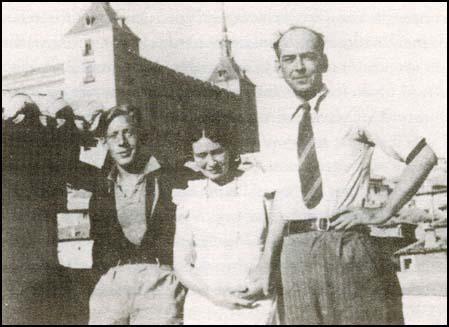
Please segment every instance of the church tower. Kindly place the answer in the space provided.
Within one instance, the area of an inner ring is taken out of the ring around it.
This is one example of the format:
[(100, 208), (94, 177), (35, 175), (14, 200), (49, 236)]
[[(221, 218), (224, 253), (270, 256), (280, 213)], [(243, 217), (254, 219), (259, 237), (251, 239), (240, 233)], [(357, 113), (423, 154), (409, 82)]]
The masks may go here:
[(89, 8), (78, 20), (65, 36), (64, 89), (64, 97), (76, 110), (82, 112), (88, 108), (90, 103), (94, 101), (101, 104), (106, 108), (112, 107), (118, 103), (118, 91), (120, 66), (127, 56), (139, 56), (139, 39), (126, 24), (124, 17), (119, 17), (111, 6), (109, 2), (92, 2)]
[(239, 118), (241, 122), (240, 136), (242, 140), (242, 153), (255, 152), (260, 151), (257, 113), (255, 85), (247, 76), (245, 70), (242, 70), (236, 62), (232, 54), (232, 42), (229, 38), (225, 12), (224, 3), (222, 3), (222, 38), (219, 43), (220, 47), (220, 57), (218, 65), (216, 66), (208, 80), (212, 84), (220, 87), (239, 95), (241, 100)]

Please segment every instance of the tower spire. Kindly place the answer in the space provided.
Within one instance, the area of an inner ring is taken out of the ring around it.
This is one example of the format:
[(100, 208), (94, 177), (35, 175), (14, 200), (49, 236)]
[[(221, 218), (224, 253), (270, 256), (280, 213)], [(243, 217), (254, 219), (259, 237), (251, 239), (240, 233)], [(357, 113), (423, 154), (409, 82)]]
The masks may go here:
[(222, 30), (223, 36), (221, 42), (220, 40), (221, 52), (221, 56), (224, 57), (232, 57), (232, 51), (231, 47), (232, 41), (229, 40), (228, 35), (228, 30), (226, 21), (225, 8), (224, 2), (222, 2)]
[(227, 28), (226, 19), (225, 13), (224, 2), (222, 2), (222, 31), (224, 35), (224, 38), (228, 39), (227, 38), (227, 30), (228, 32)]

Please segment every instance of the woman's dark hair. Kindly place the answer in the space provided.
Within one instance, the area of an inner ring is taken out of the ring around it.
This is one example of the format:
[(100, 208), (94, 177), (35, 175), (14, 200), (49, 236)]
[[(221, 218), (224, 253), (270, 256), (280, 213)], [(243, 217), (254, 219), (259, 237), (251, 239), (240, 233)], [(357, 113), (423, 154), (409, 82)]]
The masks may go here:
[(223, 115), (215, 116), (208, 115), (200, 117), (198, 120), (191, 122), (190, 127), (188, 131), (190, 144), (190, 150), (192, 144), (196, 142), (203, 137), (208, 138), (214, 142), (218, 143), (223, 146), (230, 155), (231, 164), (231, 168), (236, 169), (240, 163), (240, 138), (237, 124), (234, 117), (230, 115)]

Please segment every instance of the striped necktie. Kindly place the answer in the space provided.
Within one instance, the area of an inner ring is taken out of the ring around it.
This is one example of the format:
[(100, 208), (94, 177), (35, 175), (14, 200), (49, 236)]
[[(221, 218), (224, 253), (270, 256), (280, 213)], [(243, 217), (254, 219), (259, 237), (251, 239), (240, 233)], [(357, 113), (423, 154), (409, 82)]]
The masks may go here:
[(317, 206), (323, 197), (322, 180), (315, 146), (314, 137), (311, 120), (311, 108), (309, 103), (306, 102), (300, 106), (298, 110), (302, 109), (303, 113), (302, 118), (299, 124), (297, 145), (299, 165), (299, 176), (303, 200), (307, 208), (311, 209)]

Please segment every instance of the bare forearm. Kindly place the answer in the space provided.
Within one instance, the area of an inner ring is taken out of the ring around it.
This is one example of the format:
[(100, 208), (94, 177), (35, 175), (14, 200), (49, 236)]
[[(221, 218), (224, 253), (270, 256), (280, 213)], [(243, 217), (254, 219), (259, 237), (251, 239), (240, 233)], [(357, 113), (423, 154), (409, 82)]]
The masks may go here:
[(388, 201), (383, 209), (385, 221), (398, 212), (416, 193), (436, 163), (437, 158), (432, 150), (429, 146), (425, 146), (409, 165), (407, 165), (402, 174), (398, 183), (393, 191), (390, 195)]
[(193, 264), (192, 258), (195, 257), (195, 251), (193, 241), (193, 236), (190, 231), (188, 226), (182, 218), (178, 219), (177, 230), (175, 237), (173, 258), (174, 260), (174, 268), (176, 275), (184, 286), (193, 291), (204, 296), (207, 294), (207, 286), (197, 274)]
[(196, 273), (193, 267), (183, 265), (181, 268), (179, 265), (175, 265), (176, 274), (179, 279), (184, 286), (193, 291), (205, 297), (209, 296), (208, 295), (208, 288), (206, 284)]
[(283, 239), (285, 226), (288, 221), (281, 219), (276, 219), (271, 221), (265, 245), (264, 253), (262, 257), (262, 262), (266, 264), (271, 266), (273, 262), (275, 255), (279, 250)]

